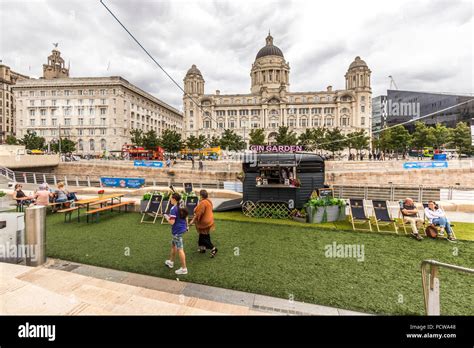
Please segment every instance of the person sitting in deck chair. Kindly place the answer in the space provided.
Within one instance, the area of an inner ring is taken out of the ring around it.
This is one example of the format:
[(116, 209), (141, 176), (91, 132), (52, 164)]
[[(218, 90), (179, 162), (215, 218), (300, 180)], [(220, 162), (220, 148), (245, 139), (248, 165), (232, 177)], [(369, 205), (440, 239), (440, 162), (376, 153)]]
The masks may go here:
[(437, 205), (434, 201), (428, 201), (428, 207), (424, 209), (425, 217), (429, 220), (430, 224), (432, 224), (436, 226), (440, 226), (441, 230), (439, 234), (443, 236), (445, 229), (448, 235), (447, 241), (455, 241), (456, 239), (452, 230), (451, 225), (445, 214), (444, 210)]
[(420, 241), (424, 238), (419, 234), (418, 229), (422, 227), (424, 220), (419, 217), (417, 209), (412, 198), (407, 197), (404, 201), (401, 208), (401, 212), (403, 216), (403, 223), (410, 223), (412, 230), (412, 235), (418, 240)]

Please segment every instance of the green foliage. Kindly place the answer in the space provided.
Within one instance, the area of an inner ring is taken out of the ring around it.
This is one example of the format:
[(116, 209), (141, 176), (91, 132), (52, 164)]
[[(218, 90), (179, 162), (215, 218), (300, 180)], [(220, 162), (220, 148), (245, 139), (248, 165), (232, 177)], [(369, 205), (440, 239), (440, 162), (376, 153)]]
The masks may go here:
[(468, 155), (473, 153), (473, 149), (471, 145), (471, 133), (470, 128), (465, 122), (459, 122), (456, 126), (452, 133), (453, 134), (451, 143), (456, 149), (459, 155), (462, 154), (468, 154)]
[(155, 148), (159, 146), (160, 144), (160, 140), (155, 130), (151, 130), (142, 135), (142, 145), (145, 149), (150, 150)]
[(323, 198), (317, 198), (311, 199), (304, 205), (306, 206), (317, 207), (334, 206), (338, 206), (342, 207), (346, 205), (346, 203), (344, 200), (336, 198), (325, 197)]
[(6, 193), (4, 191), (0, 191), (0, 198), (4, 197), (5, 195), (6, 197)]
[(152, 195), (152, 193), (150, 192), (148, 192), (144, 194), (142, 198), (142, 200), (150, 200), (150, 199)]
[(11, 135), (7, 135), (6, 140), (6, 144), (9, 145), (17, 145), (18, 143), (18, 139), (15, 137)]
[(335, 151), (340, 151), (344, 149), (346, 146), (345, 142), (345, 138), (346, 138), (339, 128), (335, 128), (331, 130), (326, 130), (323, 143), (322, 143), (321, 147), (326, 150), (331, 151), (334, 156)]
[(245, 149), (245, 142), (244, 142), (242, 137), (236, 134), (233, 130), (227, 129), (226, 129), (222, 135), (221, 139), (220, 140), (220, 144), (221, 148), (228, 150), (235, 151), (237, 151)]
[(143, 146), (143, 139), (144, 135), (142, 130), (140, 129), (133, 129), (130, 131), (131, 139), (131, 143), (134, 145), (139, 146)]
[(406, 128), (401, 125), (395, 126), (397, 127), (387, 129), (382, 132), (380, 136), (379, 141), (380, 150), (385, 151), (395, 151), (397, 154), (400, 153), (404, 154), (410, 147), (412, 138), (410, 134)]
[(183, 146), (183, 142), (181, 138), (181, 134), (173, 130), (172, 130), (167, 129), (163, 131), (161, 139), (161, 145), (165, 150), (166, 152), (175, 153), (179, 151)]
[(211, 138), (207, 140), (207, 145), (210, 147), (215, 147), (220, 146), (220, 138), (217, 136), (212, 136)]
[(437, 123), (435, 127), (431, 128), (432, 136), (432, 144), (431, 144), (435, 149), (439, 149), (446, 145), (451, 141), (452, 141), (453, 133), (453, 129), (447, 127), (439, 123)]
[(207, 140), (205, 136), (204, 135), (200, 135), (197, 137), (193, 135), (191, 135), (186, 139), (185, 143), (187, 148), (192, 150), (204, 148), (206, 144)]
[(21, 145), (23, 145), (29, 150), (33, 150), (37, 149), (38, 150), (42, 150), (45, 146), (45, 139), (42, 137), (37, 136), (35, 132), (28, 130), (24, 137), (17, 142)]
[[(72, 153), (76, 151), (76, 143), (73, 141), (67, 138), (61, 138), (61, 153)], [(57, 141), (51, 143), (51, 150), (54, 152), (59, 153), (59, 141)]]
[(290, 145), (297, 144), (297, 140), (298, 138), (295, 132), (291, 131), (288, 126), (280, 126), (278, 130), (278, 133), (275, 139), (276, 143), (278, 144), (282, 144), (282, 145), (286, 144)]
[(365, 134), (367, 133), (363, 130), (358, 130), (360, 131), (355, 131), (350, 133), (346, 135), (347, 138), (346, 145), (349, 149), (349, 150), (353, 148), (354, 149), (358, 151), (360, 153), (361, 150), (368, 149), (369, 145), (370, 137)]
[(265, 143), (265, 132), (263, 128), (258, 128), (256, 129), (252, 129), (250, 132), (249, 137), (250, 135), (250, 139), (249, 143), (252, 145), (264, 145)]
[(415, 123), (415, 130), (412, 135), (411, 145), (416, 149), (421, 150), (425, 147), (433, 145), (435, 139), (433, 134), (433, 130), (431, 127), (427, 127), (426, 124), (419, 121)]

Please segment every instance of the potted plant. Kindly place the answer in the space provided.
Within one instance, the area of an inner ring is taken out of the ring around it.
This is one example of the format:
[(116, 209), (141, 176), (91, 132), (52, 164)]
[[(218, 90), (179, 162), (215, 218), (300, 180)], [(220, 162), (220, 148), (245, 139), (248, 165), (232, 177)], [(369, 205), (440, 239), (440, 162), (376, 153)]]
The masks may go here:
[(290, 217), (294, 220), (299, 222), (306, 223), (307, 222), (307, 218), (308, 216), (306, 211), (304, 208), (300, 210), (296, 209), (293, 209), (290, 214)]
[(4, 191), (0, 191), (0, 201), (6, 200), (5, 199), (6, 193)]
[(105, 191), (102, 189), (98, 191), (98, 195), (100, 199), (101, 198), (104, 196)]
[(309, 222), (313, 223), (332, 222), (340, 220), (345, 218), (345, 208), (346, 202), (341, 199), (324, 197), (326, 198), (317, 198), (311, 199), (307, 202), (305, 206), (307, 213), (309, 216)]

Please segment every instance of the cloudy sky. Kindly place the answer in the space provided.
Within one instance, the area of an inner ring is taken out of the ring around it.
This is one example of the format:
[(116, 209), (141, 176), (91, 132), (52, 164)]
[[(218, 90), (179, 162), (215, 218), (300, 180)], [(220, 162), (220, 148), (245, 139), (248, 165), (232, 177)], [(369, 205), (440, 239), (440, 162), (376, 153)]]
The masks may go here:
[[(178, 83), (182, 84), (183, 77), (192, 64), (196, 64), (206, 79), (206, 93), (213, 93), (217, 88), (223, 93), (248, 93), (250, 89), (250, 69), (257, 52), (265, 43), (265, 38), (269, 29), (274, 39), (274, 44), (281, 48), (290, 66), (290, 91), (311, 91), (324, 90), (330, 84), (336, 89), (344, 89), (344, 74), (356, 55), (367, 61), (372, 73), (373, 96), (384, 94), (390, 85), (388, 74), (394, 77), (399, 89), (459, 93), (473, 93), (474, 25), (473, 1), (468, 0), (368, 1), (335, 0), (327, 1), (292, 0), (140, 0), (136, 1), (116, 0), (103, 0), (106, 4)], [(42, 76), (42, 66), (53, 47), (52, 43), (59, 42), (59, 48), (66, 62), (70, 63), (71, 77), (119, 75), (181, 110), (182, 92), (160, 71), (97, 0), (0, 0), (0, 60), (14, 70), (35, 77)]]

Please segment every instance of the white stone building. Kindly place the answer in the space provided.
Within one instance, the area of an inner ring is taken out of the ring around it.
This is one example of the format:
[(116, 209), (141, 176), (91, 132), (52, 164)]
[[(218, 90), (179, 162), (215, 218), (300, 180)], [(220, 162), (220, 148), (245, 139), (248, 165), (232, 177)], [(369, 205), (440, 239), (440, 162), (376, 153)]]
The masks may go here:
[[(106, 77), (56, 77), (51, 74), (54, 70), (44, 66), (45, 76), (41, 79), (31, 79), (20, 81), (14, 86), (14, 92), (16, 99), (17, 137), (21, 138), (30, 130), (45, 138), (47, 143), (57, 141), (60, 135), (76, 142), (76, 149), (78, 154), (101, 154), (105, 151), (120, 151), (123, 144), (130, 143), (130, 130), (135, 129), (140, 129), (144, 131), (154, 130), (160, 135), (166, 128), (182, 133), (183, 116), (181, 112), (118, 76)], [(59, 58), (58, 53), (54, 57)]]
[(360, 57), (356, 57), (345, 74), (345, 90), (334, 90), (329, 85), (326, 91), (290, 92), (290, 67), (281, 50), (273, 44), (273, 37), (269, 34), (266, 39), (266, 45), (259, 50), (250, 71), (251, 83), (250, 94), (221, 95), (219, 91), (214, 94), (205, 94), (205, 83), (202, 72), (193, 64), (184, 78), (184, 88), (186, 93), (183, 97), (184, 123), (184, 132), (186, 136), (203, 134), (207, 137), (218, 136), (226, 129), (232, 129), (248, 143), (250, 130), (263, 127), (268, 142), (273, 144), (279, 126), (288, 126), (298, 134), (304, 133), (305, 129), (313, 127), (340, 128), (344, 133), (364, 129), (369, 136), (371, 132), (371, 95), (370, 78), (371, 72), (367, 65)]

